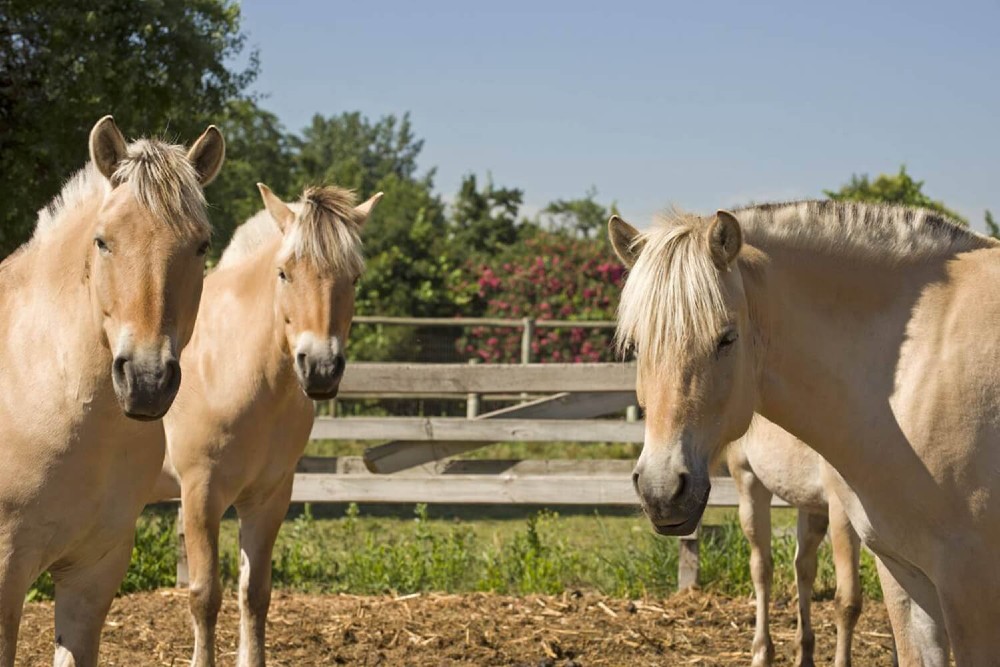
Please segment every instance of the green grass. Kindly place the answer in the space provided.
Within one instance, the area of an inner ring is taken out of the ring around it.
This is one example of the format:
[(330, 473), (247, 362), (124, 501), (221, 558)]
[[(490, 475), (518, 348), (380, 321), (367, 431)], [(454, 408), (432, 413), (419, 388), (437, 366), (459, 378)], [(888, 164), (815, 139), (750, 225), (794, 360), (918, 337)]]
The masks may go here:
[[(354, 504), (331, 518), (317, 518), (307, 504), (283, 525), (274, 553), (274, 582), (279, 587), (315, 592), (385, 593), (494, 591), (509, 594), (556, 593), (566, 590), (587, 589), (626, 598), (665, 596), (676, 589), (677, 539), (655, 536), (642, 516), (618, 512), (562, 515), (544, 510), (510, 518), (463, 518), (418, 504), (411, 515), (382, 516), (362, 511)], [(749, 549), (731, 510), (712, 508), (708, 514), (701, 544), (701, 583), (704, 588), (728, 595), (750, 595)], [(169, 507), (149, 509), (140, 520), (132, 564), (121, 590), (127, 592), (173, 586), (176, 567), (174, 513)], [(778, 510), (774, 512), (775, 596), (794, 596), (794, 511)], [(227, 586), (234, 586), (238, 577), (238, 529), (235, 519), (225, 519), (220, 538), (223, 576)], [(828, 543), (821, 547), (816, 597), (831, 598), (836, 583)], [(862, 565), (864, 591), (869, 598), (881, 598), (872, 558), (865, 552)], [(32, 599), (51, 597), (51, 581), (46, 575), (32, 589)]]

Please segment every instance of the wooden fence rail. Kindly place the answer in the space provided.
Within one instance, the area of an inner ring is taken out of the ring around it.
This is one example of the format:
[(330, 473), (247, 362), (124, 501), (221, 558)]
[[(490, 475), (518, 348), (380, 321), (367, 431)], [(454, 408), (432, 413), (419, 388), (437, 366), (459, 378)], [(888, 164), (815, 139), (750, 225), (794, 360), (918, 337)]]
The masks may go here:
[[(293, 488), (292, 502), (329, 503), (407, 503), (623, 506), (638, 504), (631, 482), (632, 461), (612, 460), (516, 461), (450, 459), (456, 455), (496, 442), (643, 442), (643, 422), (613, 417), (635, 403), (635, 365), (623, 363), (490, 365), (474, 364), (349, 363), (340, 390), (345, 394), (406, 396), (416, 394), (457, 395), (472, 400), (482, 394), (545, 395), (532, 401), (482, 414), (470, 408), (469, 418), (410, 417), (316, 418), (312, 439), (375, 441), (363, 457), (305, 458), (300, 461)], [(697, 534), (681, 539), (678, 579), (683, 588), (697, 582)], [(711, 507), (733, 507), (738, 500), (731, 478), (715, 478), (709, 500)], [(555, 326), (554, 321), (489, 320), (493, 324), (535, 326)], [(178, 585), (187, 585), (182, 532), (178, 568)], [(419, 320), (421, 326), (467, 324), (463, 318), (444, 322)], [(413, 324), (410, 317), (389, 324)], [(567, 322), (558, 325), (579, 326), (587, 323)]]

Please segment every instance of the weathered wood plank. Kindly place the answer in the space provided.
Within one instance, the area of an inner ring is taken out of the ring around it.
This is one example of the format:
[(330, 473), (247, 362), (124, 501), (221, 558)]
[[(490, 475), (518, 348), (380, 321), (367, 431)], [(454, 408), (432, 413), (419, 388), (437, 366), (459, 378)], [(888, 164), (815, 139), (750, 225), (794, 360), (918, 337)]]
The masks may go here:
[[(637, 400), (634, 391), (618, 392), (594, 392), (572, 393), (564, 392), (525, 403), (493, 411), (477, 416), (477, 420), (509, 418), (532, 419), (585, 419), (611, 414), (634, 404)], [(367, 449), (364, 456), (366, 464), (371, 472), (392, 473), (435, 461), (440, 461), (491, 444), (487, 442), (474, 441), (439, 443), (428, 443), (410, 440), (391, 442)]]
[(612, 420), (538, 420), (516, 419), (476, 420), (453, 418), (402, 417), (398, 418), (316, 418), (311, 437), (315, 439), (447, 441), (483, 441), (537, 442), (556, 441), (579, 442), (643, 442), (643, 424)]
[(624, 363), (564, 364), (530, 364), (518, 365), (484, 364), (474, 365), (452, 364), (349, 363), (341, 387), (341, 391), (355, 393), (391, 392), (462, 393), (491, 393), (530, 392), (539, 393), (607, 391), (635, 391), (635, 365)]
[[(513, 459), (465, 459), (440, 462), (440, 466), (424, 466), (416, 467), (394, 476), (421, 476), (462, 474), (467, 475), (496, 475), (501, 474), (520, 475), (585, 476), (589, 475), (630, 477), (634, 465), (634, 461), (611, 459), (554, 459), (550, 460), (534, 459), (521, 460)], [(348, 456), (344, 457), (302, 457), (295, 471), (300, 473), (363, 474), (370, 476), (375, 484), (383, 474), (370, 474), (361, 457)]]
[[(505, 473), (499, 475), (457, 474), (436, 475), (308, 474), (296, 474), (293, 492), (293, 502), (340, 502), (482, 504), (596, 505), (634, 506), (638, 504), (629, 475), (583, 475), (511, 474)], [(735, 507), (738, 503), (738, 496), (731, 478), (714, 478), (709, 504), (718, 507)], [(772, 505), (783, 506), (784, 502), (776, 498)]]

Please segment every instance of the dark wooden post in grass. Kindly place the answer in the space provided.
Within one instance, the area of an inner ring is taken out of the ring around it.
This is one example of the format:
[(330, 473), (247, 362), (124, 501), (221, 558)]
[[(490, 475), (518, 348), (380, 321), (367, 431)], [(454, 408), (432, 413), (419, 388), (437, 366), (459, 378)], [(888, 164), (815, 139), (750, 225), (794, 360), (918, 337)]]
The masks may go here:
[(694, 533), (680, 538), (679, 544), (678, 567), (678, 590), (683, 591), (697, 586), (699, 573), (699, 532), (697, 528)]

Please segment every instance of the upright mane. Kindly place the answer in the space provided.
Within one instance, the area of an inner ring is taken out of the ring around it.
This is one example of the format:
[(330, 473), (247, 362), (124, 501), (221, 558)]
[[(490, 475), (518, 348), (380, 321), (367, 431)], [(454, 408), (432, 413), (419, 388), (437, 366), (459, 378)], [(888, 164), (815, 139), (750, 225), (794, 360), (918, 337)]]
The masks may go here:
[[(616, 342), (621, 353), (635, 346), (641, 370), (653, 368), (667, 357), (666, 351), (678, 345), (712, 345), (728, 317), (717, 269), (711, 260), (705, 233), (713, 218), (674, 213), (660, 218), (651, 228), (640, 233), (633, 245), (642, 249), (625, 282), (619, 306)], [(944, 216), (928, 210), (896, 206), (827, 201), (800, 201), (755, 205), (735, 210), (746, 244), (764, 249), (777, 244), (839, 257), (898, 265), (998, 245), (997, 241), (974, 232)]]
[(945, 256), (982, 247), (997, 245), (997, 241), (977, 233), (946, 216), (927, 209), (894, 205), (822, 200), (808, 200), (754, 205), (734, 211), (744, 232), (744, 239), (753, 246), (778, 243), (856, 259), (904, 263)]
[(206, 202), (195, 168), (188, 159), (184, 147), (152, 139), (140, 139), (128, 145), (125, 158), (120, 162), (110, 182), (99, 171), (92, 161), (73, 176), (51, 203), (40, 211), (33, 238), (40, 238), (58, 226), (65, 217), (94, 198), (107, 196), (113, 186), (127, 184), (138, 201), (159, 220), (183, 233), (199, 232), (211, 228), (205, 209)]
[(238, 228), (217, 265), (221, 269), (238, 263), (272, 240), (282, 239), (278, 254), (279, 258), (293, 256), (297, 259), (306, 259), (319, 266), (328, 267), (338, 272), (361, 273), (364, 263), (360, 233), (362, 220), (355, 209), (356, 199), (352, 191), (333, 186), (307, 188), (299, 202), (288, 204), (297, 216), (283, 237), (277, 225), (266, 210), (260, 211)]

